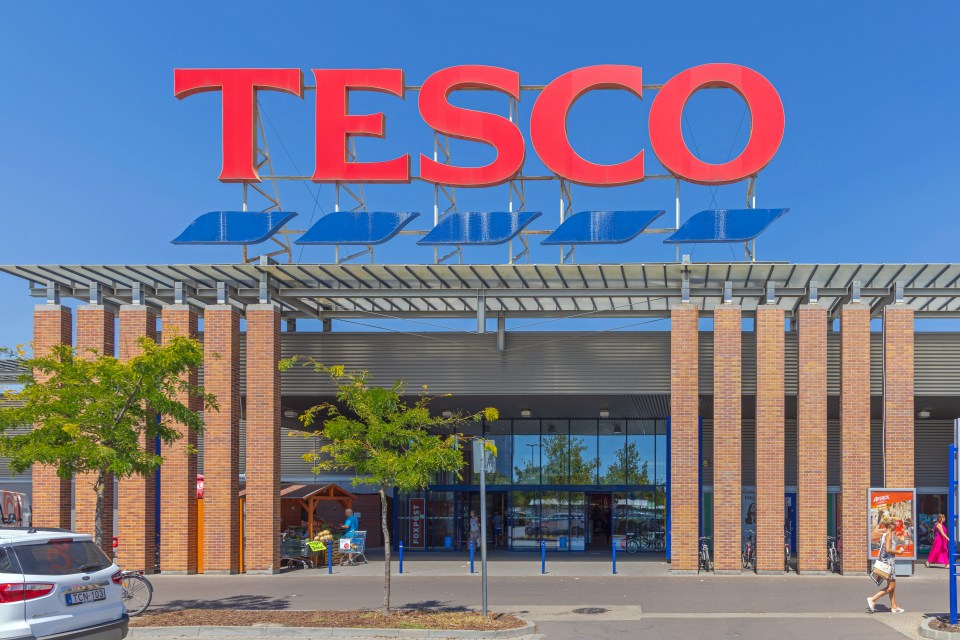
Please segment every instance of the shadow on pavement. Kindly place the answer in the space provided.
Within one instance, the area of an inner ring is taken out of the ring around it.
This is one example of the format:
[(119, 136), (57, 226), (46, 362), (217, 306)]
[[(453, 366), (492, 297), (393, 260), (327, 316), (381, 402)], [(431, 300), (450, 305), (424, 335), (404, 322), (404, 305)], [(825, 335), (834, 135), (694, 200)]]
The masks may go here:
[(462, 605), (450, 605), (444, 601), (434, 600), (424, 600), (424, 601), (404, 603), (403, 608), (406, 609), (430, 610), (448, 612), (469, 612), (475, 610)]
[(154, 608), (162, 610), (195, 609), (223, 609), (246, 610), (282, 610), (290, 608), (290, 604), (287, 598), (277, 598), (255, 595), (236, 595), (213, 599), (194, 599), (172, 600)]

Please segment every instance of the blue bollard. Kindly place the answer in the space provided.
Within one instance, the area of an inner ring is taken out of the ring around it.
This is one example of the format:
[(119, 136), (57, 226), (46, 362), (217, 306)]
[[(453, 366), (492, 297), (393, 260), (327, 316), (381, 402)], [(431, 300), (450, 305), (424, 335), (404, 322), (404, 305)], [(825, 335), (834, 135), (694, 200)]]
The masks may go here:
[(612, 571), (613, 575), (617, 575), (617, 544), (615, 540), (612, 544)]
[(328, 574), (332, 575), (333, 571), (332, 572), (333, 541), (327, 543), (328, 547), (327, 550), (327, 554)]
[(403, 541), (399, 541), (399, 573), (403, 575), (403, 551), (404, 547), (403, 545)]
[(949, 617), (951, 624), (957, 624), (960, 619), (957, 600), (957, 550), (955, 537), (957, 528), (956, 495), (958, 487), (956, 473), (957, 445), (952, 443), (949, 447), (948, 474), (948, 517), (947, 524), (949, 553), (948, 558), (949, 586)]
[(474, 541), (470, 540), (469, 544), (470, 564), (470, 573), (473, 574), (474, 572), (474, 560), (475, 550)]
[(541, 575), (545, 574), (546, 550), (546, 545), (545, 541), (541, 541)]

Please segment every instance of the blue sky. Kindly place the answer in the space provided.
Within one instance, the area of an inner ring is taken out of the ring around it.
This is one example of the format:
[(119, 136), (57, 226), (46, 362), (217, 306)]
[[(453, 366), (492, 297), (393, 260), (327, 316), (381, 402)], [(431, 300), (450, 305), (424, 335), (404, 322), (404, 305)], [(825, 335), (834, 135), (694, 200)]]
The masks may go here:
[[(174, 67), (301, 67), (311, 83), (310, 68), (400, 67), (413, 85), (440, 68), (468, 62), (519, 70), (523, 84), (542, 84), (573, 68), (602, 63), (642, 65), (646, 83), (662, 82), (686, 68), (709, 62), (732, 62), (755, 68), (775, 85), (784, 103), (787, 125), (780, 151), (758, 180), (758, 205), (792, 209), (760, 239), (760, 259), (800, 262), (938, 262), (956, 260), (958, 143), (956, 49), (960, 4), (936, 1), (918, 8), (899, 3), (570, 2), (158, 3), (18, 3), (5, 6), (0, 32), (6, 49), (0, 119), (4, 149), (2, 263), (237, 262), (237, 248), (177, 248), (168, 242), (204, 211), (240, 208), (240, 186), (218, 184), (220, 157), (220, 99), (213, 92), (178, 101), (172, 96)], [(647, 148), (647, 173), (660, 172), (646, 138), (650, 94), (642, 102), (619, 92), (597, 92), (584, 97), (572, 110), (569, 125), (574, 148), (595, 162), (617, 162)], [(301, 100), (279, 93), (261, 98), (278, 173), (311, 173), (313, 166), (313, 93)], [(687, 109), (688, 130), (705, 160), (720, 163), (746, 143), (743, 102), (729, 90), (698, 93)], [(361, 140), (360, 157), (373, 160), (432, 151), (432, 136), (416, 111), (416, 94), (403, 101), (385, 96), (362, 96), (352, 102), (355, 111), (379, 110), (387, 113), (387, 140)], [(673, 184), (652, 181), (618, 189), (574, 188), (574, 209), (673, 208)], [(8, 302), (0, 345), (30, 340), (32, 303), (21, 280), (2, 277), (0, 293)], [(418, 184), (367, 189), (369, 210), (421, 210), (424, 229), (433, 205), (432, 189)], [(673, 250), (652, 235), (612, 250), (577, 251), (580, 262), (649, 262), (673, 259)], [(299, 229), (334, 206), (332, 187), (290, 183), (282, 186), (283, 208), (300, 212)], [(710, 206), (737, 207), (744, 201), (743, 184), (712, 190), (685, 184), (682, 190), (683, 217)], [(533, 228), (550, 229), (557, 225), (558, 192), (552, 184), (528, 190), (527, 209), (545, 212)], [(431, 261), (430, 251), (403, 237), (378, 251), (378, 262)], [(507, 187), (459, 192), (461, 209), (505, 209)], [(455, 103), (507, 113), (503, 95), (457, 95)], [(696, 248), (694, 261), (740, 259), (740, 250), (723, 245)], [(453, 151), (465, 164), (490, 159), (489, 149), (462, 142)], [(467, 250), (470, 262), (504, 261), (506, 248)], [(332, 250), (312, 247), (297, 255), (303, 261), (331, 262)], [(524, 134), (535, 94), (523, 94), (520, 121)], [(557, 248), (534, 248), (535, 262), (556, 262)], [(528, 139), (526, 174), (543, 173)]]

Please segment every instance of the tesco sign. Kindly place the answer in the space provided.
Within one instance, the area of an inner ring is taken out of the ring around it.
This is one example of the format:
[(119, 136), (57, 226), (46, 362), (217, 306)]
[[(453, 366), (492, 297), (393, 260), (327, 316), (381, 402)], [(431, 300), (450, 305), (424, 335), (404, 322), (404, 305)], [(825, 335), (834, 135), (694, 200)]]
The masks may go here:
[[(648, 125), (652, 151), (661, 164), (677, 178), (703, 185), (719, 185), (740, 181), (761, 171), (775, 155), (783, 136), (785, 120), (782, 102), (772, 84), (756, 71), (736, 64), (715, 63), (692, 67), (673, 77), (659, 89), (651, 106)], [(473, 167), (439, 163), (421, 153), (418, 158), (420, 179), (431, 183), (461, 187), (489, 187), (507, 182), (521, 170), (526, 151), (524, 138), (516, 124), (500, 115), (453, 106), (447, 99), (452, 92), (465, 89), (491, 90), (520, 99), (520, 73), (508, 69), (481, 65), (460, 65), (436, 71), (424, 81), (418, 96), (419, 111), (425, 123), (444, 136), (490, 144), (497, 152), (495, 160), (485, 166)], [(405, 98), (404, 72), (399, 69), (314, 69), (316, 96), (315, 168), (311, 179), (316, 182), (406, 183), (411, 180), (410, 154), (379, 162), (348, 162), (347, 136), (385, 137), (385, 114), (350, 114), (348, 107), (351, 92), (374, 91)], [(529, 125), (531, 142), (538, 157), (553, 173), (574, 183), (590, 186), (618, 186), (644, 181), (644, 150), (625, 162), (599, 165), (579, 155), (571, 146), (566, 129), (567, 114), (576, 100), (591, 90), (622, 89), (642, 99), (642, 67), (626, 65), (597, 65), (572, 70), (555, 79), (542, 90), (534, 104)], [(219, 179), (224, 182), (260, 182), (256, 166), (256, 110), (258, 90), (281, 91), (302, 98), (305, 89), (301, 69), (175, 69), (175, 95), (179, 100), (199, 92), (218, 91), (222, 93), (222, 167)], [(688, 99), (701, 88), (731, 88), (743, 98), (751, 112), (752, 128), (746, 147), (738, 157), (719, 165), (698, 160), (685, 144), (681, 129), (682, 112)]]

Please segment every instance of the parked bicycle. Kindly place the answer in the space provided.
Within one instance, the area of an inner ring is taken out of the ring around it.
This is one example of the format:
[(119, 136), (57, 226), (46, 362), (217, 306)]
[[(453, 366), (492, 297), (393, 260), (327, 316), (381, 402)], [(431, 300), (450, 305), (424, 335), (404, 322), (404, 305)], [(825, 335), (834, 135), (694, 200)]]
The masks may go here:
[(840, 573), (841, 560), (839, 551), (836, 544), (837, 538), (830, 536), (827, 537), (828, 543), (828, 571), (835, 573)]
[(148, 608), (152, 600), (153, 590), (152, 584), (148, 580), (141, 571), (123, 571), (121, 584), (123, 592), (122, 595), (122, 600), (127, 610), (128, 616), (135, 616), (140, 614)]
[(755, 570), (756, 564), (754, 537), (754, 533), (751, 531), (746, 531), (748, 532), (744, 535), (745, 541), (743, 545), (742, 556), (742, 570), (752, 571)]
[(786, 529), (785, 533), (784, 550), (784, 572), (789, 572), (790, 570), (791, 548), (790, 545), (790, 531)]
[(709, 572), (713, 571), (713, 563), (710, 556), (710, 551), (707, 542), (708, 540), (712, 540), (712, 537), (699, 537), (700, 546), (699, 555), (698, 574), (701, 570)]
[(626, 533), (625, 549), (629, 553), (635, 553), (641, 550), (641, 548), (652, 549), (656, 551), (661, 552), (665, 550), (665, 531), (652, 531), (648, 532), (641, 537), (641, 533), (637, 531)]

